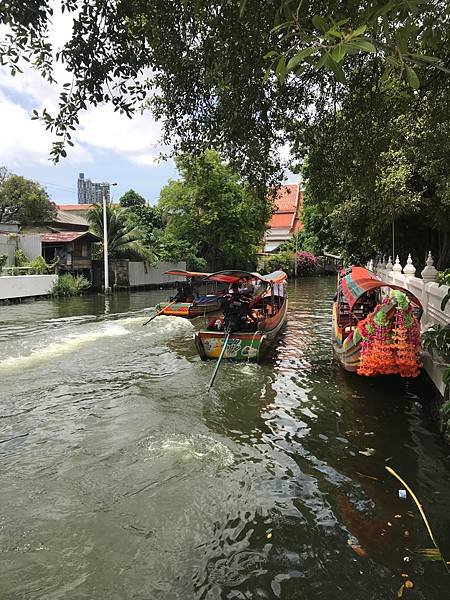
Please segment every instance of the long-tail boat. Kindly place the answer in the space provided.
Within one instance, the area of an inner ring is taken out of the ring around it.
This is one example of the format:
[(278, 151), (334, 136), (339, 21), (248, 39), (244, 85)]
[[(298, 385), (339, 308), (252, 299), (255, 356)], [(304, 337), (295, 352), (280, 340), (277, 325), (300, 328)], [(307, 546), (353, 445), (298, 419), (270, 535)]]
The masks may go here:
[[(155, 309), (159, 314), (169, 316), (176, 316), (188, 318), (193, 318), (210, 313), (219, 311), (221, 307), (220, 300), (222, 294), (197, 294), (191, 285), (187, 285), (187, 292), (182, 300), (171, 299), (167, 302), (163, 302), (156, 305)], [(197, 278), (205, 279), (210, 273), (197, 272), (182, 270), (169, 270), (163, 274), (173, 275), (186, 278), (186, 280)]]
[(287, 275), (282, 271), (276, 271), (268, 275), (236, 270), (225, 270), (208, 275), (205, 280), (214, 281), (231, 284), (232, 288), (222, 299), (222, 315), (211, 319), (207, 327), (197, 332), (194, 337), (197, 350), (202, 360), (224, 358), (239, 360), (260, 360), (265, 351), (272, 343), (285, 322), (288, 302), (286, 284)]
[(367, 376), (397, 374), (403, 377), (416, 377), (420, 371), (420, 329), (419, 322), (423, 311), (421, 303), (415, 295), (406, 289), (383, 281), (364, 268), (355, 266), (340, 272), (338, 276), (338, 286), (333, 305), (333, 323), (332, 340), (334, 352), (340, 363), (345, 370)]

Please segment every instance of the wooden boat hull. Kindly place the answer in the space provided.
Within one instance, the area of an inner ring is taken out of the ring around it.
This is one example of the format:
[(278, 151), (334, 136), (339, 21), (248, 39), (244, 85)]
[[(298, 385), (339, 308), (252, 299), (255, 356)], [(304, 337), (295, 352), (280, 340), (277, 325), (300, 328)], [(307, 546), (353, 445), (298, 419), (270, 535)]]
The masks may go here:
[(337, 302), (333, 302), (333, 308), (332, 331), (332, 344), (334, 353), (343, 368), (349, 372), (357, 372), (359, 365), (362, 338), (356, 328), (350, 340), (348, 337), (350, 330), (346, 332), (344, 331), (338, 325), (337, 314), (338, 316), (338, 307)]
[[(253, 332), (233, 332), (230, 336), (223, 358), (241, 361), (259, 361), (262, 357), (267, 349), (274, 341), (286, 320), (287, 306), (287, 297), (283, 303), (283, 307), (272, 317), (265, 320), (264, 326), (261, 330)], [(226, 336), (225, 331), (216, 331), (203, 329), (194, 334), (195, 345), (200, 356), (203, 360), (210, 359), (218, 359), (221, 353)]]
[(161, 311), (161, 315), (170, 316), (175, 316), (187, 318), (193, 318), (214, 312), (220, 311), (220, 304), (217, 302), (206, 303), (202, 304), (188, 303), (178, 303), (172, 304), (168, 302), (166, 303), (160, 303), (155, 307), (156, 311)]

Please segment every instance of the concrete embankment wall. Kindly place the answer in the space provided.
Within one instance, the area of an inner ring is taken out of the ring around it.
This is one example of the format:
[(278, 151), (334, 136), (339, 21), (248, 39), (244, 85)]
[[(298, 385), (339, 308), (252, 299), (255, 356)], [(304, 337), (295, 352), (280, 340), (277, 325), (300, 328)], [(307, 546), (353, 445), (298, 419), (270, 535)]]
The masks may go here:
[(20, 298), (26, 298), (47, 295), (50, 291), (57, 280), (57, 275), (33, 275), (11, 276), (0, 276), (0, 300)]
[(186, 263), (182, 261), (176, 263), (163, 261), (159, 262), (154, 267), (142, 262), (130, 261), (128, 265), (129, 271), (129, 285), (132, 287), (137, 287), (141, 286), (165, 284), (177, 281), (184, 280), (184, 278), (171, 275), (165, 275), (164, 273), (169, 270), (186, 270)]

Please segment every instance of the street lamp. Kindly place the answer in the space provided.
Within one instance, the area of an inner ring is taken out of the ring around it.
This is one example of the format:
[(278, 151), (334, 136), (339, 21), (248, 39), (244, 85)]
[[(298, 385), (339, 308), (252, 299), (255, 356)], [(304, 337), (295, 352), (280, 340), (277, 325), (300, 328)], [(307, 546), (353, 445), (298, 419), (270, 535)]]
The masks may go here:
[[(103, 234), (104, 256), (104, 290), (105, 294), (110, 294), (109, 281), (109, 272), (108, 249), (108, 242), (107, 219), (106, 192), (105, 191), (106, 185), (102, 185), (103, 216)], [(116, 186), (118, 183), (111, 183), (110, 186)]]

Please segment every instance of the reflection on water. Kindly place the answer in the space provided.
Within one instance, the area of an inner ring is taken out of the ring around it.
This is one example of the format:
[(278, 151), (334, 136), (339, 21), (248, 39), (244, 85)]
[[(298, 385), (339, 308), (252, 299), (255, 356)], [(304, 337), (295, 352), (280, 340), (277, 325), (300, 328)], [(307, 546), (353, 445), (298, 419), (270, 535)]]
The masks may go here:
[(257, 598), (385, 600), (396, 596), (406, 574), (414, 583), (411, 599), (447, 599), (448, 581), (441, 564), (418, 562), (413, 549), (431, 546), (413, 502), (399, 499), (397, 482), (383, 469), (387, 463), (401, 473), (419, 495), (444, 553), (450, 557), (448, 490), (450, 471), (447, 453), (425, 410), (434, 393), (425, 380), (366, 379), (344, 373), (332, 360), (330, 310), (334, 280), (310, 278), (290, 285), (289, 321), (264, 364), (224, 363), (213, 391), (205, 393), (214, 363), (199, 361), (191, 335), (203, 322), (159, 317), (144, 327), (149, 307), (168, 296), (165, 291), (114, 294), (107, 301), (101, 296), (0, 307), (0, 470), (2, 474), (0, 576), (1, 597), (8, 599), (232, 599)]

